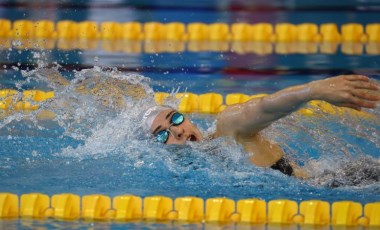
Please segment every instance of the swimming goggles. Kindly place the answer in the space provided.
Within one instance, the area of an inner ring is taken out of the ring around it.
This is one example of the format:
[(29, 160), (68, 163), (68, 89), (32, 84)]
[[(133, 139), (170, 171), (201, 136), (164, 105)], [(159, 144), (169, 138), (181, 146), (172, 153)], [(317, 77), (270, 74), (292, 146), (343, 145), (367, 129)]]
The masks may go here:
[(171, 117), (170, 124), (167, 129), (159, 131), (156, 135), (156, 140), (161, 143), (165, 143), (164, 144), (168, 141), (169, 135), (170, 133), (172, 136), (170, 129), (171, 126), (177, 126), (183, 123), (185, 119), (183, 114), (182, 114), (178, 112), (174, 112), (172, 116)]

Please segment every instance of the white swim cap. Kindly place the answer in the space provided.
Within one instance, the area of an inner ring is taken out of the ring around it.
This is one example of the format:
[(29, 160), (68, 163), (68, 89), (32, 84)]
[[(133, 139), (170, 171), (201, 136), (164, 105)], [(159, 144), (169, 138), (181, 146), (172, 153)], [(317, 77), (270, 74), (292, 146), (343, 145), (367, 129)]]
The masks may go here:
[(147, 110), (146, 111), (143, 116), (142, 120), (145, 130), (150, 132), (151, 127), (153, 123), (153, 122), (160, 112), (170, 109), (174, 109), (172, 107), (168, 106), (157, 105), (152, 107)]

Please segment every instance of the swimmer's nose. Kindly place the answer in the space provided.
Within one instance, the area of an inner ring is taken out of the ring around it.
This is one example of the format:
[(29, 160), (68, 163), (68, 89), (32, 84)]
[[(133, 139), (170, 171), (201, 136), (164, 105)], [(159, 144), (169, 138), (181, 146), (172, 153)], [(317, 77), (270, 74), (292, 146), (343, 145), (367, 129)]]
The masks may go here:
[(173, 136), (177, 139), (181, 139), (183, 137), (184, 131), (182, 127), (178, 126), (172, 126), (171, 125), (170, 130)]

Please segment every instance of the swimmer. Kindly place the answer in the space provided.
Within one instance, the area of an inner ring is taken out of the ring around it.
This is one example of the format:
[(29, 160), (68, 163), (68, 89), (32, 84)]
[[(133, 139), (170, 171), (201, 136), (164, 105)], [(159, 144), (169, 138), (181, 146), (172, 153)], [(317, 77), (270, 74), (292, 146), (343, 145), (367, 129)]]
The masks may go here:
[[(201, 141), (224, 136), (231, 136), (243, 147), (246, 152), (254, 154), (250, 159), (253, 164), (260, 167), (269, 167), (280, 171), (284, 174), (306, 179), (308, 176), (305, 171), (286, 156), (280, 146), (263, 137), (259, 132), (275, 121), (292, 113), (311, 100), (323, 100), (337, 106), (343, 106), (358, 110), (362, 108), (376, 108), (376, 102), (380, 101), (379, 87), (367, 77), (359, 75), (345, 75), (312, 82), (302, 85), (291, 87), (261, 98), (254, 98), (242, 104), (238, 104), (228, 107), (217, 116), (216, 132), (208, 137), (204, 137), (197, 127), (188, 119), (173, 108), (166, 106), (155, 106), (144, 112), (144, 125), (146, 130), (154, 135), (157, 141), (166, 144), (184, 144), (188, 141)], [(82, 78), (73, 84), (75, 92), (91, 96), (102, 105), (120, 112), (126, 107), (125, 97), (130, 97), (137, 100), (148, 96), (144, 88), (138, 84), (133, 84), (124, 79), (106, 78), (98, 73), (91, 71)], [(58, 71), (51, 69), (41, 69), (35, 73), (37, 77), (48, 82), (50, 86), (56, 90), (63, 89), (72, 83), (62, 77)]]
[(360, 75), (342, 75), (287, 88), (267, 96), (259, 98), (254, 98), (244, 103), (229, 106), (217, 116), (216, 131), (209, 137), (204, 137), (198, 128), (187, 118), (173, 108), (166, 106), (155, 106), (144, 112), (143, 121), (146, 130), (152, 134), (158, 142), (165, 144), (184, 144), (189, 141), (195, 141), (197, 142), (224, 136), (231, 136), (240, 144), (241, 144), (246, 152), (254, 154), (250, 159), (253, 164), (259, 167), (269, 167), (273, 169), (278, 170), (287, 175), (302, 178), (307, 178), (308, 176), (304, 170), (286, 157), (280, 146), (263, 137), (260, 132), (274, 122), (294, 112), (311, 100), (322, 100), (337, 106), (347, 107), (357, 110), (361, 110), (361, 108), (376, 108), (376, 103), (380, 101), (379, 86), (370, 80), (368, 77)]

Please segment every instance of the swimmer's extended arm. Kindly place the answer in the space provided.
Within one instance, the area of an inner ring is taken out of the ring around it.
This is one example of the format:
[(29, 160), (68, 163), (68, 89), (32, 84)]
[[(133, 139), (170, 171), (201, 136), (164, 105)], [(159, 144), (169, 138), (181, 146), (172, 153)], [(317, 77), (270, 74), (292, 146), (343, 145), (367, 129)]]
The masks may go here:
[(256, 134), (261, 130), (265, 128), (275, 121), (297, 110), (306, 103), (311, 100), (323, 100), (335, 105), (348, 107), (359, 110), (363, 107), (366, 108), (376, 108), (376, 101), (380, 101), (380, 95), (374, 94), (380, 87), (370, 81), (368, 77), (359, 75), (343, 75), (322, 80), (315, 81), (305, 84), (287, 88), (267, 96), (260, 98), (255, 98), (245, 103), (227, 107), (218, 117), (216, 136), (223, 136), (229, 135), (234, 136), (251, 136)]

